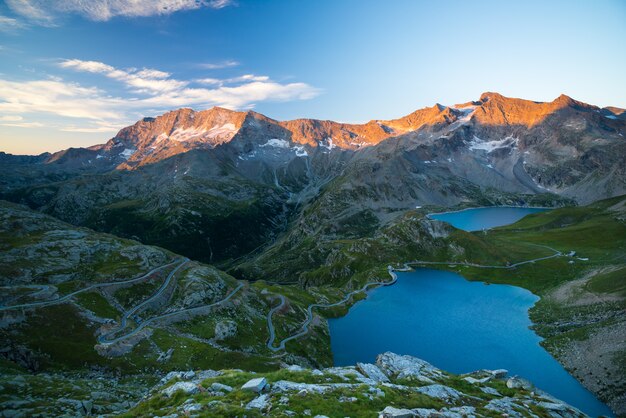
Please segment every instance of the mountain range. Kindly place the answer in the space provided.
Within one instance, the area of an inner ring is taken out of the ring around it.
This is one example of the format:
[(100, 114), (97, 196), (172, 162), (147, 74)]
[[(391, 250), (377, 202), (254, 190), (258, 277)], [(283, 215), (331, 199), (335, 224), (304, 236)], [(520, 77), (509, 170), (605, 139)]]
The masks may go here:
[[(546, 103), (504, 97), (497, 93), (483, 93), (478, 100), (452, 106), (435, 105), (396, 119), (353, 124), (307, 119), (278, 121), (252, 111), (238, 112), (220, 108), (198, 111), (185, 108), (143, 119), (121, 131), (104, 144), (32, 156), (0, 154), (0, 276), (2, 304), (8, 306), (0, 320), (0, 336), (10, 342), (0, 353), (1, 366), (24, 373), (54, 370), (146, 374), (133, 386), (137, 400), (153, 379), (153, 371), (240, 367), (257, 371), (276, 370), (290, 363), (323, 368), (333, 365), (327, 318), (341, 315), (362, 296), (364, 286), (384, 282), (393, 268), (412, 260), (427, 260), (470, 279), (523, 286), (542, 298), (529, 313), (543, 345), (567, 370), (620, 414), (624, 412), (624, 288), (626, 224), (626, 111), (615, 107), (600, 108), (563, 96)], [(506, 227), (470, 233), (429, 218), (429, 212), (498, 205), (558, 207)], [(106, 410), (127, 410), (132, 406), (120, 400)], [(58, 393), (40, 394), (57, 408)], [(487, 271), (478, 266), (502, 266)]]
[(228, 264), (274, 242), (279, 236), (310, 235), (335, 236), (368, 236), (417, 206), (448, 207), (475, 204), (524, 204), (532, 201), (552, 206), (573, 202), (581, 204), (626, 193), (626, 112), (616, 107), (599, 108), (562, 95), (548, 103), (510, 98), (487, 92), (477, 100), (453, 106), (434, 105), (393, 120), (373, 120), (362, 125), (307, 119), (281, 122), (252, 111), (238, 112), (216, 107), (202, 112), (183, 108), (154, 118), (145, 118), (119, 132), (105, 144), (33, 156), (0, 155), (0, 197), (29, 206), (69, 222), (158, 245), (200, 260)]

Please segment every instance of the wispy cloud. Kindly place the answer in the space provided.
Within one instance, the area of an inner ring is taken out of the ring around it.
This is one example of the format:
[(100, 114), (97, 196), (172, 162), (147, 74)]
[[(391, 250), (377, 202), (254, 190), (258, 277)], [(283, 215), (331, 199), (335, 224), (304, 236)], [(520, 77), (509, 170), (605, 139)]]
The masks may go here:
[(6, 4), (16, 13), (34, 22), (45, 25), (51, 25), (60, 17), (67, 14), (78, 14), (94, 21), (107, 21), (117, 16), (130, 17), (143, 17), (159, 15), (168, 15), (180, 11), (208, 8), (219, 9), (233, 4), (233, 0), (6, 0)]
[(26, 26), (25, 23), (13, 18), (1, 15), (0, 16), (0, 32), (11, 32), (22, 28)]
[(140, 70), (134, 69), (124, 70), (115, 68), (109, 65), (95, 61), (85, 61), (74, 59), (61, 61), (59, 65), (63, 68), (68, 68), (84, 72), (104, 74), (106, 77), (120, 81), (133, 90), (138, 93), (155, 93), (172, 91), (180, 89), (186, 86), (187, 82), (171, 79), (169, 73), (153, 69), (144, 69)]
[(88, 126), (84, 126), (72, 124), (64, 126), (59, 129), (64, 132), (94, 133), (114, 132), (118, 131), (122, 128), (128, 124), (124, 124), (126, 123), (113, 124), (105, 122), (96, 122)]
[(17, 119), (0, 119), (0, 123), (24, 123), (20, 117), (27, 114), (49, 114), (81, 121), (61, 128), (73, 132), (103, 132), (114, 131), (146, 114), (182, 107), (193, 107), (201, 109), (218, 106), (234, 109), (247, 109), (262, 101), (289, 101), (310, 99), (320, 94), (318, 89), (302, 82), (284, 83), (275, 82), (268, 77), (250, 74), (223, 79), (177, 80), (168, 72), (150, 68), (136, 69), (120, 69), (102, 62), (70, 59), (58, 62), (60, 68), (99, 75), (119, 82), (132, 93), (132, 97), (116, 97), (97, 87), (88, 87), (59, 78), (25, 81), (0, 80), (0, 113)]
[(0, 116), (0, 126), (15, 127), (26, 128), (41, 127), (44, 125), (39, 122), (30, 122), (24, 121), (23, 117), (18, 115), (6, 115), (4, 116)]
[(227, 68), (235, 67), (240, 65), (241, 64), (237, 61), (233, 60), (228, 60), (224, 61), (215, 63), (205, 63), (197, 64), (198, 68), (211, 70)]
[(204, 78), (193, 80), (200, 84), (209, 85), (220, 85), (233, 84), (245, 82), (255, 82), (253, 81), (261, 82), (265, 82), (271, 79), (267, 76), (260, 76), (252, 74), (246, 74), (246, 75), (235, 77), (223, 79), (211, 78)]
[[(88, 88), (72, 83), (49, 79), (47, 80), (36, 80), (23, 82), (17, 81), (0, 80), (0, 113), (8, 114), (47, 113), (65, 117), (91, 119), (114, 119), (123, 117), (123, 114), (110, 105), (112, 99), (103, 97), (103, 92), (95, 88)], [(124, 100), (118, 99), (118, 105)]]

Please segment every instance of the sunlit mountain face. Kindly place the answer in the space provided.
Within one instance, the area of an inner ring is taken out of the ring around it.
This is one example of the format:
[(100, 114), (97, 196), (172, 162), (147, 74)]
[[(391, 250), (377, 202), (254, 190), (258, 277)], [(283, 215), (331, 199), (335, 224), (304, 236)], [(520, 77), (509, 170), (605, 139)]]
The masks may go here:
[(347, 417), (577, 417), (626, 415), (626, 292), (626, 77), (626, 56), (620, 54), (626, 34), (625, 3), (507, 2), (314, 2), (231, 0), (7, 0), (0, 5), (0, 340), (0, 415), (10, 417), (50, 416)]

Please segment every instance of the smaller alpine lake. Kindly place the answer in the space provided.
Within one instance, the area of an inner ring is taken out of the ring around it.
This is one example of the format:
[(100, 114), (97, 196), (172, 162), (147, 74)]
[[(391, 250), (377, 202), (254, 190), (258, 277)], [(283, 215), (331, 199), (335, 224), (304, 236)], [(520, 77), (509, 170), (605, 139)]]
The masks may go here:
[(489, 229), (499, 226), (511, 224), (529, 214), (541, 212), (549, 210), (545, 208), (517, 207), (482, 207), (480, 208), (472, 208), (454, 212), (449, 212), (429, 214), (430, 218), (446, 222), (459, 229), (470, 231), (476, 231), (484, 229)]
[[(613, 415), (609, 408), (598, 400), (575, 379), (547, 352), (539, 344), (542, 339), (532, 331), (528, 310), (540, 299), (528, 290), (508, 285), (487, 285), (481, 282), (468, 281), (456, 273), (426, 268), (418, 268), (411, 272), (398, 272), (398, 281), (392, 286), (380, 287), (368, 292), (368, 297), (352, 307), (347, 315), (341, 318), (329, 320), (332, 352), (336, 366), (352, 365), (358, 362), (374, 362), (378, 354), (387, 351), (419, 357), (442, 369), (455, 373), (466, 373), (481, 369), (507, 369), (510, 375), (517, 375), (529, 379), (538, 387), (580, 409), (590, 416)], [(529, 213), (535, 213), (529, 208), (480, 208), (429, 216), (451, 223), (458, 228), (479, 230), (514, 222)], [(481, 222), (475, 220), (486, 219), (493, 220), (494, 215), (497, 222)], [(508, 212), (499, 216), (499, 211)]]

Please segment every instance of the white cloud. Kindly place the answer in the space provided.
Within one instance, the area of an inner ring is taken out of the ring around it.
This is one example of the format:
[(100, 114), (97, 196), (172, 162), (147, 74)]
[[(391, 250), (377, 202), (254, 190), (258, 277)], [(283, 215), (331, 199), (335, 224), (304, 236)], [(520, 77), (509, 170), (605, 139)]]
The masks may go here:
[(232, 0), (6, 0), (7, 5), (16, 13), (40, 24), (51, 24), (60, 16), (67, 14), (78, 14), (95, 21), (107, 21), (117, 16), (130, 17), (142, 17), (160, 15), (168, 15), (180, 11), (199, 9), (204, 7), (219, 9), (233, 4)]
[(111, 72), (115, 70), (115, 68), (98, 61), (86, 61), (75, 59), (70, 60), (66, 60), (62, 61), (59, 65), (64, 68), (72, 68), (81, 71), (96, 73), (104, 73)]
[(3, 115), (5, 116), (0, 116), (0, 122), (15, 122), (22, 121), (23, 119), (23, 117), (18, 115)]
[(221, 85), (223, 82), (224, 81), (216, 78), (201, 78), (203, 79), (199, 79), (193, 80), (197, 83), (207, 85)]
[(101, 123), (95, 122), (97, 123), (86, 126), (82, 126), (73, 124), (68, 126), (64, 126), (59, 130), (66, 132), (96, 133), (113, 132), (117, 132), (127, 124), (115, 124)]
[(199, 88), (200, 80), (187, 81), (174, 79), (171, 74), (155, 69), (118, 69), (101, 61), (63, 60), (58, 65), (64, 69), (69, 69), (103, 76), (120, 82), (136, 96), (130, 97), (116, 97), (96, 87), (87, 87), (58, 78), (27, 81), (0, 80), (0, 114), (4, 114), (0, 120), (0, 124), (23, 124), (22, 115), (31, 114), (46, 114), (81, 121), (66, 126), (60, 129), (70, 132), (107, 132), (114, 131), (138, 119), (147, 113), (154, 113), (182, 107), (191, 107), (202, 109), (218, 106), (234, 109), (247, 109), (262, 101), (288, 101), (309, 99), (319, 95), (319, 90), (305, 83), (290, 83), (284, 84), (273, 81), (268, 76), (246, 75), (225, 79), (203, 79), (205, 86)]
[(35, 128), (44, 127), (44, 124), (43, 124), (39, 122), (16, 122), (10, 123), (0, 122), (0, 126), (10, 127), (29, 128)]
[(189, 83), (170, 79), (169, 73), (153, 69), (145, 69), (139, 70), (135, 69), (123, 70), (117, 69), (109, 65), (95, 61), (84, 61), (76, 59), (62, 61), (59, 65), (63, 68), (67, 68), (74, 69), (78, 71), (103, 74), (110, 78), (123, 82), (126, 86), (139, 93), (157, 92), (165, 92), (179, 89), (186, 86)]
[(270, 80), (268, 76), (259, 76), (251, 74), (247, 74), (242, 76), (228, 79), (227, 78), (226, 82), (231, 83), (246, 82), (259, 81), (261, 82)]
[(0, 126), (15, 127), (29, 128), (36, 127), (41, 127), (44, 125), (39, 122), (28, 122), (24, 121), (22, 116), (16, 115), (5, 115), (0, 117)]
[(74, 83), (68, 83), (57, 80), (38, 80), (22, 82), (9, 81), (0, 79), (0, 113), (22, 114), (31, 113), (49, 113), (66, 117), (92, 119), (114, 119), (124, 117), (121, 113), (112, 106), (106, 106), (112, 102), (123, 103), (121, 99), (102, 98), (102, 91), (95, 88), (86, 88)]
[(216, 63), (205, 63), (197, 64), (198, 69), (199, 68), (211, 70), (218, 69), (229, 68), (237, 66), (241, 64), (237, 61), (233, 60), (226, 60), (228, 61), (224, 61)]
[(11, 18), (6, 16), (0, 15), (0, 32), (11, 32), (18, 29), (25, 27), (24, 23), (14, 18)]
[(210, 85), (217, 85), (236, 84), (244, 82), (252, 82), (256, 81), (263, 82), (271, 80), (268, 76), (259, 76), (251, 74), (247, 74), (242, 76), (223, 79), (211, 78), (205, 78), (193, 80), (199, 84)]
[(154, 79), (169, 78), (170, 74), (169, 73), (153, 69), (144, 69), (142, 70), (137, 72), (137, 76), (144, 78), (150, 78)]

